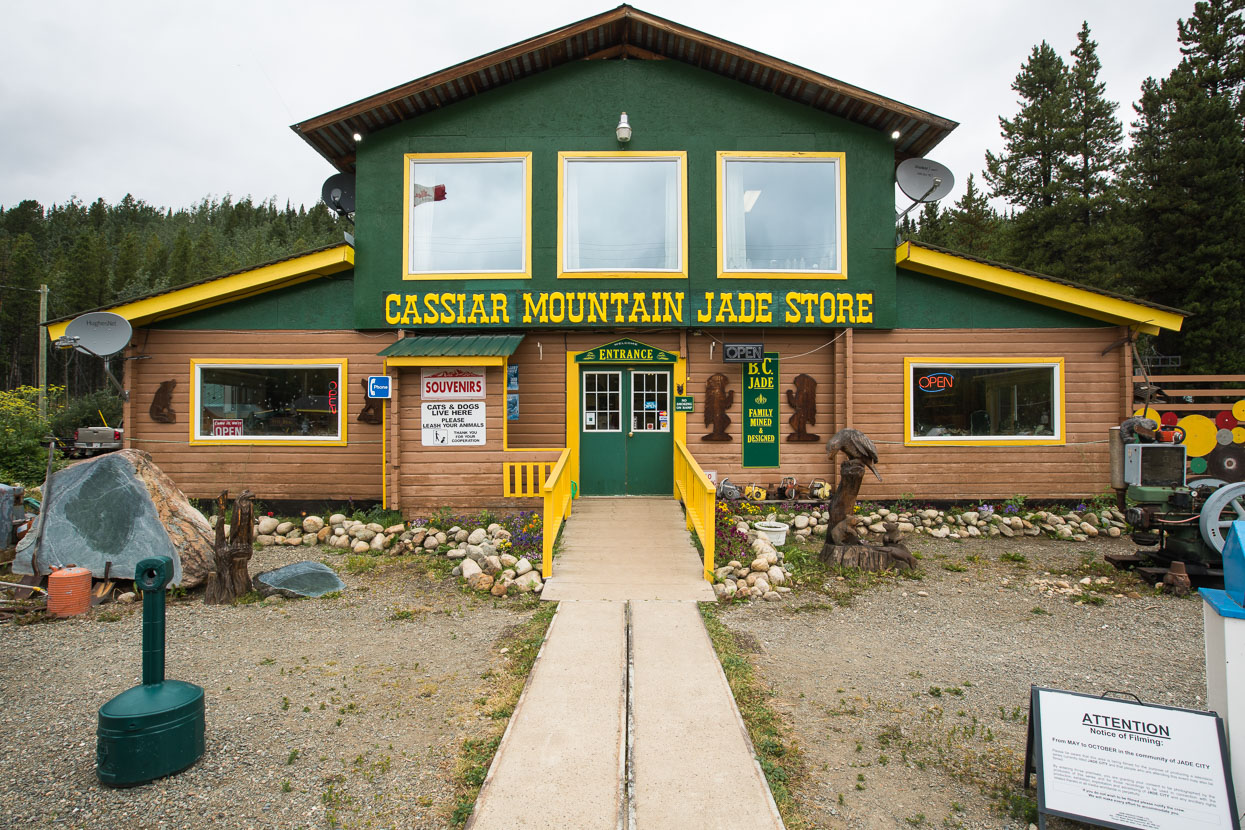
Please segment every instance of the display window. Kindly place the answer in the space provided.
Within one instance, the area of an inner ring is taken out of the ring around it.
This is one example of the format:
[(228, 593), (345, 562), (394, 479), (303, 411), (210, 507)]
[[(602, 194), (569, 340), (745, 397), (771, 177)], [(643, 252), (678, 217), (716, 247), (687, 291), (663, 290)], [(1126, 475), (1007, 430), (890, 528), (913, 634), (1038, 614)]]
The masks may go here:
[(406, 154), (404, 224), (405, 228), (404, 271), (405, 279), (444, 279), (488, 276), (493, 277), (529, 278), (531, 274), (530, 233), (531, 153), (491, 153), (487, 154)]
[(338, 445), (346, 442), (345, 412), (346, 364), (345, 360), (315, 362), (283, 361), (244, 363), (192, 362), (192, 443), (224, 443), (310, 445)]
[(685, 153), (559, 153), (558, 277), (686, 277), (687, 242)]
[(846, 229), (844, 153), (754, 153), (718, 152), (718, 264), (720, 277), (844, 279), (847, 275), (845, 245)]
[(905, 359), (905, 414), (907, 422), (905, 444), (1023, 445), (1064, 443), (1063, 404), (1063, 362), (1062, 358), (1024, 359), (993, 358), (972, 360), (927, 358)]

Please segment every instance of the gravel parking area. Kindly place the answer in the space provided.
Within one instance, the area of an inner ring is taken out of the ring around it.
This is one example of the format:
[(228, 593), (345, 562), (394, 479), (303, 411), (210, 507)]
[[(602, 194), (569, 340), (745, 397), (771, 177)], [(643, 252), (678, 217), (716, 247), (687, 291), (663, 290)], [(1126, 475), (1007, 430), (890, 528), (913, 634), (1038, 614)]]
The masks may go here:
[[(486, 715), (476, 703), (501, 665), (506, 629), (529, 618), (533, 605), (467, 595), (425, 571), (417, 559), (380, 560), (378, 570), (362, 574), (340, 573), (348, 588), (340, 596), (233, 606), (205, 606), (200, 595), (169, 604), (167, 619), (167, 677), (199, 684), (206, 692), (206, 755), (187, 772), (128, 790), (101, 787), (95, 776), (95, 734), (98, 706), (141, 680), (141, 605), (105, 604), (76, 619), (2, 628), (4, 659), (0, 669), (0, 828), (317, 828), (328, 827), (445, 828), (453, 794), (450, 775), (462, 741)], [(307, 548), (269, 548), (255, 552), (251, 574), (307, 558)], [(310, 555), (340, 565), (346, 558), (316, 551)]]
[[(771, 703), (787, 720), (804, 755), (808, 776), (796, 795), (802, 812), (817, 828), (1027, 828), (1019, 796), (1037, 796), (1021, 789), (1030, 685), (1098, 694), (1108, 690), (1131, 692), (1147, 702), (1198, 708), (1204, 706), (1205, 672), (1200, 598), (1160, 595), (1131, 576), (1103, 567), (1102, 552), (1127, 549), (1127, 542), (1104, 539), (1073, 543), (1038, 538), (955, 541), (916, 538), (910, 547), (921, 554), (924, 578), (883, 580), (863, 585), (831, 578), (827, 595), (805, 590), (786, 603), (753, 603), (720, 614), (775, 695)], [(1057, 585), (1060, 580), (1078, 592), (1088, 577), (1091, 603)], [(1051, 828), (1082, 826), (1053, 818)]]

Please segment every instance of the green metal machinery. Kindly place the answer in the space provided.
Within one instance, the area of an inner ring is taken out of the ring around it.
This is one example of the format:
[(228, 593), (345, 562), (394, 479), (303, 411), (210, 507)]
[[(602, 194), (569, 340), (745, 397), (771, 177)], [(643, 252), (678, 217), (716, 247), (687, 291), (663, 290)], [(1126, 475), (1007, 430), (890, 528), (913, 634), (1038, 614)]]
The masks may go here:
[(115, 787), (135, 786), (188, 769), (203, 755), (205, 748), (205, 696), (202, 687), (186, 682), (165, 679), (165, 590), (173, 577), (173, 562), (167, 555), (143, 559), (136, 565), (135, 586), (144, 593), (142, 684), (122, 692), (100, 707), (97, 735), (97, 775), (102, 784)]

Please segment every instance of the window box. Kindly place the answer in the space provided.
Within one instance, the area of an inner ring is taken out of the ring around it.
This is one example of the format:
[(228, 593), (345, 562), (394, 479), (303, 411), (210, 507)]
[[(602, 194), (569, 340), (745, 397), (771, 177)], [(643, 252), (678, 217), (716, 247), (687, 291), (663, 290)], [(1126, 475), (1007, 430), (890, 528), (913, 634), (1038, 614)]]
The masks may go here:
[(687, 272), (686, 154), (682, 152), (627, 152), (559, 152), (558, 277), (686, 278)]
[(1063, 358), (906, 358), (904, 387), (905, 445), (996, 445), (1011, 446), (1064, 444), (1064, 375)]
[(410, 280), (492, 277), (531, 278), (530, 218), (531, 214), (531, 153), (447, 153), (439, 154), (405, 154), (404, 201), (404, 278)]
[(847, 279), (844, 153), (746, 152), (718, 152), (718, 277), (801, 279)]
[(261, 362), (222, 362), (192, 361), (191, 412), (191, 444), (259, 444), (289, 446), (336, 446), (346, 444), (346, 361), (273, 360)]

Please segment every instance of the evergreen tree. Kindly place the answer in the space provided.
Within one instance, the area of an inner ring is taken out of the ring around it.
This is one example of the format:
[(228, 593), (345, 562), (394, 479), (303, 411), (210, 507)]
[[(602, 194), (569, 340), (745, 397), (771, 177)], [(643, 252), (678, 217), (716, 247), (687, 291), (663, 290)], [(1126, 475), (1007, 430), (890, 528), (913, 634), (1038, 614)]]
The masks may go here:
[(948, 218), (946, 240), (947, 247), (971, 255), (987, 259), (996, 258), (995, 247), (998, 242), (998, 232), (999, 216), (991, 209), (985, 196), (975, 185), (974, 176), (971, 172), (967, 180), (965, 193), (946, 214)]

